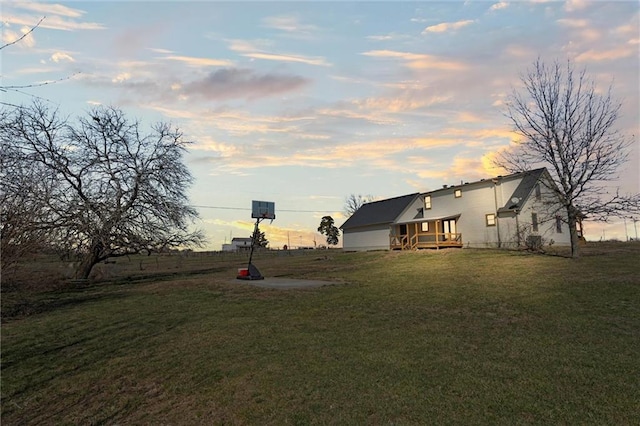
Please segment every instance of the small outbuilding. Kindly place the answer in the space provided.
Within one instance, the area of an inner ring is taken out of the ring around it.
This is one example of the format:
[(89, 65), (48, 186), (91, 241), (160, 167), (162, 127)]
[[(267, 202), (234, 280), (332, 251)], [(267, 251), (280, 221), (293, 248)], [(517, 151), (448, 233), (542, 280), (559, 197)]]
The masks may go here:
[(223, 244), (222, 251), (228, 252), (232, 252), (249, 251), (251, 247), (252, 238), (233, 237), (230, 244)]

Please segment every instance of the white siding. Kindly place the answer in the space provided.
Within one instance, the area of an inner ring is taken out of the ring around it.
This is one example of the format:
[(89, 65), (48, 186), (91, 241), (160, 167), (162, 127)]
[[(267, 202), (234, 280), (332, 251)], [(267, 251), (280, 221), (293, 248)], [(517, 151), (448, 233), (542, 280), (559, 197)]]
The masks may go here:
[(496, 197), (499, 193), (491, 180), (467, 187), (462, 186), (462, 197), (454, 200), (460, 204), (457, 208), (460, 212), (461, 216), (458, 222), (458, 229), (461, 234), (463, 243), (465, 247), (498, 247), (498, 240), (499, 218), (496, 226), (486, 226), (486, 214), (495, 214), (496, 210)]
[(343, 234), (343, 249), (349, 251), (383, 250), (389, 250), (390, 242), (389, 236), (390, 232), (390, 228), (389, 225), (378, 225), (356, 230), (346, 230)]
[[(554, 211), (544, 204), (542, 200), (549, 200), (552, 196), (551, 192), (541, 184), (541, 200), (537, 200), (534, 193), (530, 196), (519, 215), (519, 227), (524, 230), (522, 233), (525, 239), (527, 235), (536, 235), (542, 237), (542, 241), (543, 245), (549, 245), (570, 246), (570, 234), (567, 222), (567, 215), (565, 211)], [(531, 230), (532, 224), (532, 213), (536, 213), (538, 220), (538, 231)], [(562, 220), (560, 233), (557, 232), (556, 225), (556, 216), (561, 215)]]
[[(460, 233), (464, 247), (488, 248), (493, 247), (515, 248), (519, 244), (524, 247), (527, 235), (538, 235), (542, 237), (543, 244), (570, 245), (570, 235), (566, 220), (566, 212), (550, 212), (543, 202), (551, 200), (553, 195), (541, 184), (541, 200), (536, 199), (535, 187), (520, 212), (502, 212), (499, 216), (497, 210), (507, 205), (522, 180), (521, 176), (507, 177), (495, 180), (489, 179), (471, 184), (445, 188), (418, 197), (400, 214), (395, 223), (406, 223), (436, 220), (459, 215), (456, 225), (456, 231)], [(355, 230), (345, 231), (343, 237), (344, 250), (389, 250), (389, 241), (390, 225), (376, 225)], [(538, 216), (538, 232), (531, 231), (531, 215), (534, 211)], [(495, 214), (495, 226), (487, 226), (486, 218), (487, 214)], [(562, 215), (561, 233), (556, 231), (556, 214)], [(431, 209), (426, 209), (424, 203), (425, 195), (431, 196)], [(456, 198), (454, 193), (457, 189), (461, 190), (461, 197)], [(424, 209), (422, 218), (418, 218), (420, 209)]]
[[(498, 247), (497, 226), (486, 226), (486, 214), (497, 212), (495, 196), (502, 197), (498, 190), (494, 194), (494, 186), (491, 180), (487, 180), (486, 183), (476, 183), (472, 185), (452, 187), (431, 193), (431, 209), (424, 211), (424, 220), (431, 220), (460, 214), (457, 224), (457, 232), (462, 233), (462, 241), (466, 247)], [(424, 195), (402, 214), (398, 222), (409, 222), (414, 220), (418, 208), (424, 207)], [(456, 188), (461, 190), (461, 197), (457, 198), (453, 195)], [(498, 206), (502, 206), (499, 199)], [(513, 187), (517, 187), (517, 182)]]

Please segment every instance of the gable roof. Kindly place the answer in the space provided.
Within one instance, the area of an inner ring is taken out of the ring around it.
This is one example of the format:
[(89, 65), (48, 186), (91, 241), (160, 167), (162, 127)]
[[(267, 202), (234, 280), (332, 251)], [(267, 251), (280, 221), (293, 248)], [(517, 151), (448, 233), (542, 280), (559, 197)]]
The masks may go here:
[(522, 179), (517, 187), (509, 198), (504, 206), (498, 209), (498, 213), (513, 210), (520, 210), (532, 192), (535, 186), (541, 177), (546, 172), (546, 168), (542, 168), (515, 174), (509, 176), (518, 177), (522, 177)]
[(347, 229), (370, 225), (391, 223), (399, 216), (416, 197), (420, 195), (419, 193), (414, 193), (406, 195), (364, 204), (339, 228), (343, 229)]
[[(416, 197), (428, 195), (444, 191), (450, 191), (459, 188), (472, 186), (476, 184), (485, 184), (489, 181), (511, 180), (518, 178), (522, 179), (504, 206), (498, 209), (498, 213), (507, 211), (518, 210), (522, 207), (532, 192), (536, 184), (543, 174), (547, 173), (546, 168), (540, 168), (534, 170), (516, 173), (509, 175), (486, 179), (482, 179), (478, 181), (456, 185), (446, 186), (440, 189), (422, 193), (415, 193), (364, 204), (348, 219), (339, 227), (343, 230), (366, 226), (391, 223), (395, 221), (406, 208), (414, 201)], [(518, 198), (517, 202), (512, 201), (516, 198)], [(420, 219), (417, 216), (413, 219)]]
[(251, 242), (252, 240), (252, 238), (250, 237), (233, 237), (232, 239), (232, 243), (235, 242)]

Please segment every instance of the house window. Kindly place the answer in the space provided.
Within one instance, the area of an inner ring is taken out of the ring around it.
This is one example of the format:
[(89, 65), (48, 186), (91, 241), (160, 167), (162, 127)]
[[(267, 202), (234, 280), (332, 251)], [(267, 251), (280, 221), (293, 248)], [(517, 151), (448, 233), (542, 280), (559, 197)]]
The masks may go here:
[(532, 231), (534, 232), (538, 232), (538, 217), (537, 213), (532, 213), (531, 215), (532, 227)]
[(400, 235), (407, 235), (407, 225), (405, 224), (401, 224), (399, 230), (400, 228)]
[(421, 225), (421, 230), (424, 232), (428, 232), (429, 230), (429, 223), (427, 222), (422, 222)]
[(496, 219), (495, 214), (486, 214), (486, 226), (495, 226), (496, 224)]
[(556, 232), (558, 233), (562, 233), (562, 219), (560, 215), (556, 216)]
[(427, 195), (424, 199), (424, 208), (427, 209), (431, 209), (431, 196)]
[(535, 199), (537, 200), (541, 200), (541, 190), (539, 182), (535, 187)]
[(456, 198), (460, 198), (461, 196), (461, 189), (456, 189), (454, 192), (454, 197)]

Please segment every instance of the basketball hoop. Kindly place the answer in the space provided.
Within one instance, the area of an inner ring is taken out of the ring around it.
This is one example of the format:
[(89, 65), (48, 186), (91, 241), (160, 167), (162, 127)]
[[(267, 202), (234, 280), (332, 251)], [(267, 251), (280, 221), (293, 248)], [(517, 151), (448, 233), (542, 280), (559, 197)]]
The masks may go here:
[(276, 218), (275, 213), (275, 202), (257, 201), (253, 200), (252, 203), (252, 218), (257, 219), (269, 219), (273, 220)]
[(260, 222), (265, 219), (270, 219), (271, 224), (275, 218), (275, 202), (256, 201), (252, 200), (252, 218), (256, 219), (254, 230), (252, 237), (249, 260), (247, 268), (240, 269), (236, 278), (246, 280), (260, 280), (264, 278), (256, 267), (252, 263), (252, 259), (256, 237)]

